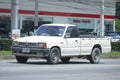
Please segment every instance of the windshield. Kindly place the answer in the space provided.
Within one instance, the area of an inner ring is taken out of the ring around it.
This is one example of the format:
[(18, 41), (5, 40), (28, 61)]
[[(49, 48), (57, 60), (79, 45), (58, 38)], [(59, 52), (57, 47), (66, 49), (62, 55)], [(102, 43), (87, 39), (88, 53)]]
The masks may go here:
[(40, 26), (35, 33), (35, 35), (46, 36), (57, 36), (61, 37), (63, 35), (65, 28), (66, 27), (60, 26)]

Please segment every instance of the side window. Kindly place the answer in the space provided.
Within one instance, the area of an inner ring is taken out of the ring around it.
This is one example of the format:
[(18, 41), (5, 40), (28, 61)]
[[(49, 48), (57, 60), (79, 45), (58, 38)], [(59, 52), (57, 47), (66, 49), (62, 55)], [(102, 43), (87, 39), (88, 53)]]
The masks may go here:
[(77, 29), (73, 26), (70, 27), (69, 26), (66, 33), (70, 33), (70, 38), (74, 38), (78, 37), (78, 33)]

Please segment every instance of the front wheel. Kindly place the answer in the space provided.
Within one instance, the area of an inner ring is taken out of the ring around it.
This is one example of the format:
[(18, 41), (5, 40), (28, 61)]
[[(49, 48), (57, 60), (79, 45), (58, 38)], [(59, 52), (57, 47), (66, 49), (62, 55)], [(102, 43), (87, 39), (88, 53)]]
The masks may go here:
[(50, 54), (47, 59), (47, 62), (51, 64), (57, 64), (59, 62), (60, 56), (60, 50), (57, 48), (53, 48), (50, 50)]
[(95, 48), (93, 49), (91, 54), (88, 58), (90, 62), (90, 63), (95, 64), (99, 63), (100, 59), (101, 52), (99, 48)]
[(16, 56), (16, 58), (17, 62), (22, 63), (26, 63), (28, 59), (28, 57), (26, 57)]

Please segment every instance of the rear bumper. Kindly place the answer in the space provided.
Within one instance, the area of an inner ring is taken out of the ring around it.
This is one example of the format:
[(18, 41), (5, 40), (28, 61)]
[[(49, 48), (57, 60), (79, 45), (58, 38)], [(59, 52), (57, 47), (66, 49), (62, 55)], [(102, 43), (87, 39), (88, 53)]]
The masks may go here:
[[(50, 49), (46, 48), (47, 49), (35, 48), (28, 48), (16, 47), (12, 47), (12, 54), (16, 56), (30, 57), (36, 57), (41, 58), (45, 58), (49, 56), (49, 53)], [(24, 49), (28, 49), (26, 52), (22, 50)]]

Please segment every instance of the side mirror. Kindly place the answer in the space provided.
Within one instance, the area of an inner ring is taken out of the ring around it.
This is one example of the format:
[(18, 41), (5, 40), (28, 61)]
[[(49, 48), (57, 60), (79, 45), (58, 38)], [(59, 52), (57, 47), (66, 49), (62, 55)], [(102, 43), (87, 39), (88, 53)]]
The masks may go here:
[(65, 36), (65, 38), (70, 38), (70, 33), (66, 33)]
[(30, 34), (30, 36), (35, 34), (31, 31)]

